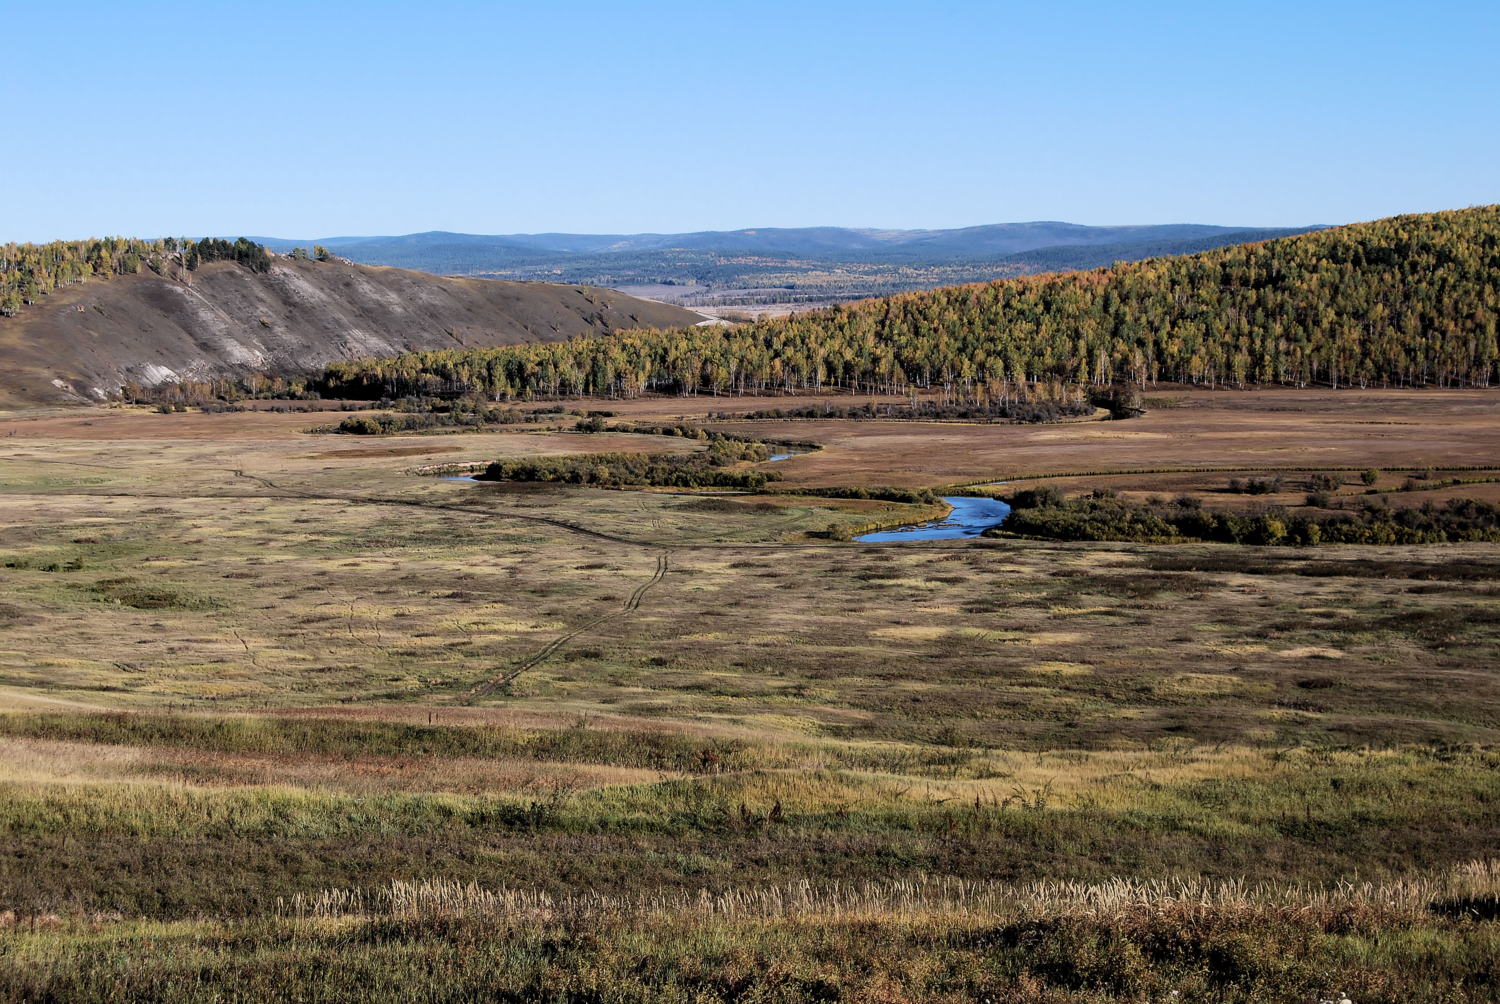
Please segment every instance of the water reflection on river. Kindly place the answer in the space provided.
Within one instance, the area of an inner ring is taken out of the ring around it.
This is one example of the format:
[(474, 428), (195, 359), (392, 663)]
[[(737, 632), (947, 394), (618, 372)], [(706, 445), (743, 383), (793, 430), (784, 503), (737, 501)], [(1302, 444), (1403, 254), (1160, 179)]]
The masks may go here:
[(946, 519), (873, 532), (856, 537), (856, 541), (865, 542), (960, 539), (978, 536), (986, 529), (999, 525), (1011, 511), (1009, 505), (996, 499), (976, 497), (943, 497), (953, 510)]

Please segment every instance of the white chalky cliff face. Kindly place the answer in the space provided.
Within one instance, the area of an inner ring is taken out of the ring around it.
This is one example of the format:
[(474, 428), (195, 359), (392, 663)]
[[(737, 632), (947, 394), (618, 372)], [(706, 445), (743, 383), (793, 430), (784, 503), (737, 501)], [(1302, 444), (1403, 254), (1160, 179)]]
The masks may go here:
[(442, 348), (481, 348), (551, 340), (642, 327), (671, 328), (695, 324), (702, 316), (672, 305), (637, 299), (617, 291), (585, 286), (446, 277), (398, 269), (277, 258), (269, 273), (257, 273), (230, 262), (209, 262), (196, 271), (157, 276), (149, 271), (63, 286), (4, 321), (12, 340), (0, 342), (0, 398), (8, 391), (22, 392), (35, 402), (80, 401), (91, 386), (118, 391), (128, 380), (144, 387), (179, 381), (268, 374), (299, 375), (319, 371), (327, 362)]

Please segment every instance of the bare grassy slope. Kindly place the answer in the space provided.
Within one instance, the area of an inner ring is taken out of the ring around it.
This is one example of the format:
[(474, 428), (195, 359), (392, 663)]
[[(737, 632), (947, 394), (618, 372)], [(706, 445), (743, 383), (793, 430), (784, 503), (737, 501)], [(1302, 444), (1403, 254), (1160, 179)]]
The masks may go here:
[(440, 277), (401, 269), (278, 259), (270, 274), (260, 275), (228, 262), (209, 263), (182, 283), (149, 273), (92, 281), (56, 291), (11, 319), (0, 318), (0, 405), (99, 399), (132, 378), (145, 386), (167, 380), (264, 372), (286, 374), (317, 370), (333, 359), (388, 355), (419, 348), (499, 345), (564, 338), (590, 331), (691, 324), (702, 318), (687, 310), (595, 287)]

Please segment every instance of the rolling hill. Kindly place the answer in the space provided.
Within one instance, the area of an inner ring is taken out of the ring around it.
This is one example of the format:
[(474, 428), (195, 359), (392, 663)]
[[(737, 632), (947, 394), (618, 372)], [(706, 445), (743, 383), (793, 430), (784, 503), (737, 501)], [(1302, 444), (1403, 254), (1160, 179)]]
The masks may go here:
[[(1049, 401), (1117, 385), (1145, 386), (1162, 381), (1196, 385), (1383, 386), (1490, 387), (1500, 376), (1500, 205), (1386, 218), (1287, 238), (1116, 265), (1107, 270), (1051, 274), (910, 293), (725, 328), (653, 332), (627, 338), (585, 338), (547, 346), (443, 351), (330, 366), (326, 382), (343, 394), (418, 393), (431, 386), (496, 396), (541, 393), (637, 394), (641, 389), (694, 394), (793, 393), (837, 388), (852, 395), (942, 390), (944, 401), (978, 405), (1040, 395)], [(541, 374), (563, 376), (543, 384)]]
[(142, 269), (138, 274), (105, 275), (57, 287), (0, 321), (0, 407), (102, 400), (130, 380), (148, 386), (170, 381), (261, 373), (287, 375), (320, 371), (328, 362), (442, 347), (491, 347), (560, 339), (624, 328), (692, 325), (701, 316), (669, 305), (637, 299), (613, 290), (552, 283), (520, 283), (474, 278), (441, 278), (423, 272), (332, 262), (300, 261), (277, 257), (268, 272), (259, 273), (229, 261), (208, 262), (196, 271), (170, 269), (171, 278)]

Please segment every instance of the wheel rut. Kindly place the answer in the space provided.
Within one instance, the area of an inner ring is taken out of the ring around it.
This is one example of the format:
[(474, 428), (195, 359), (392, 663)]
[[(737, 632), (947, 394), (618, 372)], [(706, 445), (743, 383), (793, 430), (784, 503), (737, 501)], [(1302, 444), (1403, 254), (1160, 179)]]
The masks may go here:
[(560, 520), (505, 511), (499, 512), (483, 507), (387, 497), (327, 494), (283, 487), (263, 477), (234, 470), (233, 474), (237, 477), (255, 481), (288, 497), (361, 504), (401, 506), (448, 511), (480, 513), (501, 518), (543, 524), (591, 538), (640, 547), (650, 548), (658, 545), (593, 530)]
[(511, 683), (522, 674), (541, 664), (574, 639), (609, 621), (639, 609), (643, 600), (652, 588), (663, 580), (670, 569), (670, 552), (665, 552), (657, 556), (655, 569), (651, 578), (634, 590), (620, 608), (593, 619), (555, 639), (525, 661), (489, 679), (470, 690), (460, 699), (460, 703), (466, 705), (491, 694)]

